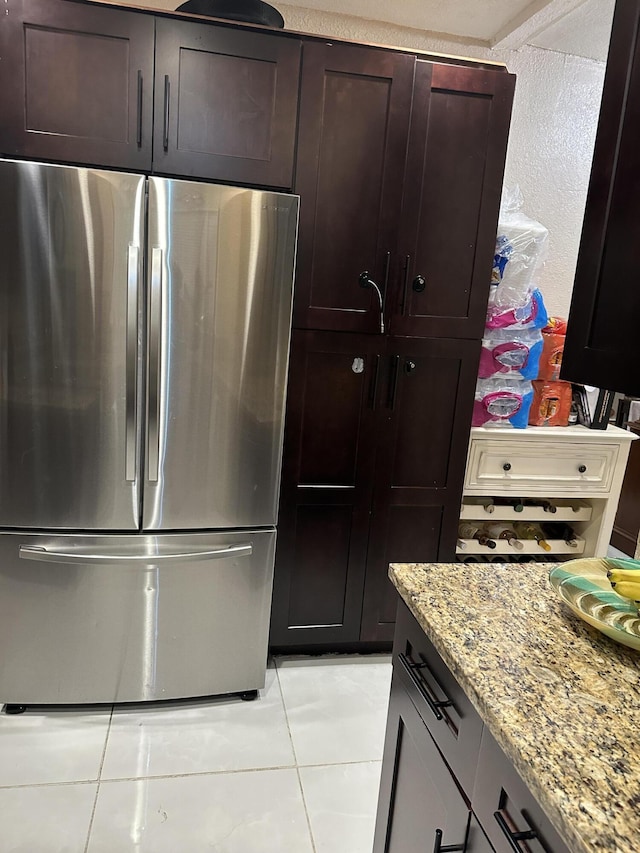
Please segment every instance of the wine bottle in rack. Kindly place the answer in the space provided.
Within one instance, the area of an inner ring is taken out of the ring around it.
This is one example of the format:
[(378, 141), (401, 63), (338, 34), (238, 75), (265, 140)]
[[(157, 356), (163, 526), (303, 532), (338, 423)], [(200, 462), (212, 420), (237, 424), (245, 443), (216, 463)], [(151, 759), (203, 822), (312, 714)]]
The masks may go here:
[(519, 550), (523, 550), (523, 544), (518, 538), (516, 531), (510, 526), (504, 523), (496, 522), (485, 525), (485, 529), (488, 535), (495, 539), (502, 539), (507, 541), (510, 546)]
[(518, 498), (512, 498), (496, 497), (493, 499), (496, 506), (506, 507), (510, 507), (516, 512), (522, 512), (524, 508), (524, 504), (522, 499)]
[(462, 539), (475, 539), (482, 545), (494, 549), (496, 548), (496, 542), (491, 539), (486, 533), (483, 528), (475, 524), (467, 522), (460, 522), (458, 529), (458, 537)]
[(570, 525), (563, 522), (543, 522), (541, 525), (543, 531), (548, 538), (563, 540), (569, 547), (578, 548), (578, 542), (576, 534), (574, 530)]
[(551, 547), (545, 538), (540, 525), (529, 522), (516, 522), (514, 528), (519, 538), (527, 540), (535, 540), (542, 549), (546, 551), (551, 551)]
[(555, 503), (547, 499), (528, 498), (523, 500), (524, 506), (533, 507), (538, 507), (549, 513), (554, 514), (558, 511)]

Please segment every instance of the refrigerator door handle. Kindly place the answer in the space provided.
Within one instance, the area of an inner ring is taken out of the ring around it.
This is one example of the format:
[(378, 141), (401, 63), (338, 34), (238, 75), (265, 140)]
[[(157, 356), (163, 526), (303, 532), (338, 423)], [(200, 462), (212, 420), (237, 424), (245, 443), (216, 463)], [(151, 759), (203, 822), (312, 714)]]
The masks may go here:
[(149, 362), (149, 387), (148, 436), (147, 450), (148, 462), (148, 481), (157, 482), (159, 474), (160, 436), (160, 418), (162, 355), (161, 349), (162, 315), (162, 288), (163, 250), (159, 248), (152, 248), (152, 259), (150, 305)]
[(139, 246), (129, 245), (128, 252), (127, 275), (127, 308), (126, 331), (126, 402), (125, 453), (126, 457), (125, 466), (125, 480), (133, 483), (136, 478), (137, 456), (137, 342), (139, 271)]
[(52, 551), (36, 546), (21, 545), (19, 549), (19, 558), (43, 562), (92, 564), (137, 563), (151, 564), (177, 562), (199, 561), (249, 556), (253, 552), (252, 544), (244, 543), (223, 548), (194, 552), (159, 554), (154, 555), (142, 554), (127, 555), (121, 554), (81, 553)]

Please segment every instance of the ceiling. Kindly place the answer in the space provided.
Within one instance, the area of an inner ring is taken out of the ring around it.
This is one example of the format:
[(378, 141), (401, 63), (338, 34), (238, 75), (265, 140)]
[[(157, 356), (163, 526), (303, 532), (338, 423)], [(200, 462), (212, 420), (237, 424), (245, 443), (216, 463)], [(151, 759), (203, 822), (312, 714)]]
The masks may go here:
[[(496, 48), (518, 48), (527, 43), (541, 47), (604, 61), (607, 57), (608, 44), (615, 0), (391, 0), (287, 0), (283, 0), (287, 5), (354, 16), (412, 28)], [(269, 0), (276, 7), (278, 0)]]
[[(414, 29), (447, 38), (499, 49), (517, 49), (527, 44), (602, 61), (606, 60), (611, 23), (615, 0), (282, 0), (283, 7), (296, 7), (320, 12), (347, 15)], [(105, 0), (111, 2), (174, 10), (182, 0)], [(279, 0), (268, 0), (274, 6), (279, 7)]]

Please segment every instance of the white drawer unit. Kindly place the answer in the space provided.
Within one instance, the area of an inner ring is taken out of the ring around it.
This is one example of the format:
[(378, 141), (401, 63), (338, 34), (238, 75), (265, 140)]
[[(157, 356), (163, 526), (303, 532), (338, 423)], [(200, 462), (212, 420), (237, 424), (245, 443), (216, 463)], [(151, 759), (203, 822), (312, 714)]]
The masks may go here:
[(571, 543), (550, 534), (544, 537), (552, 551), (546, 551), (534, 540), (520, 540), (517, 548), (504, 540), (493, 540), (496, 547), (490, 548), (474, 539), (459, 540), (457, 550), (460, 559), (473, 559), (475, 555), (490, 558), (531, 555), (536, 558), (553, 557), (568, 559), (578, 556), (606, 556), (631, 443), (636, 437), (632, 432), (611, 426), (606, 430), (592, 430), (579, 426), (562, 428), (530, 427), (524, 430), (472, 428), (465, 478), (461, 520), (482, 525), (498, 521), (510, 525), (526, 521), (536, 523), (564, 522), (575, 534)]
[(518, 495), (524, 488), (527, 493), (547, 495), (550, 488), (560, 488), (565, 493), (585, 494), (585, 490), (609, 493), (619, 451), (619, 444), (600, 444), (595, 447), (587, 443), (575, 443), (527, 441), (523, 438), (513, 446), (503, 440), (473, 440), (466, 473), (465, 486), (471, 489), (480, 488), (485, 491), (487, 487), (515, 491)]

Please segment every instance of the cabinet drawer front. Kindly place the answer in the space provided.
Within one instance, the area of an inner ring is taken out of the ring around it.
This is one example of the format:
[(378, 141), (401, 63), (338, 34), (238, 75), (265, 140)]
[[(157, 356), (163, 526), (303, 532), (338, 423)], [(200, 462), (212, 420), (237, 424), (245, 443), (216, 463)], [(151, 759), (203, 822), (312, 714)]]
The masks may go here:
[(474, 781), (482, 731), (482, 721), (459, 685), (405, 604), (401, 600), (398, 609), (393, 655), (394, 668), (449, 766), (457, 778), (463, 790), (470, 797)]
[(540, 806), (500, 747), (485, 727), (482, 736), (482, 741), (477, 768), (476, 781), (472, 799), (474, 812), (491, 843), (497, 853), (511, 853), (518, 849), (532, 853), (569, 853), (569, 849), (562, 840)]
[(502, 492), (520, 492), (524, 486), (529, 492), (536, 491), (549, 493), (555, 487), (561, 487), (563, 491), (584, 491), (609, 492), (619, 449), (617, 445), (604, 444), (596, 446), (577, 443), (543, 443), (522, 441), (508, 445), (501, 441), (481, 440), (472, 442), (467, 467), (465, 489), (493, 489)]

